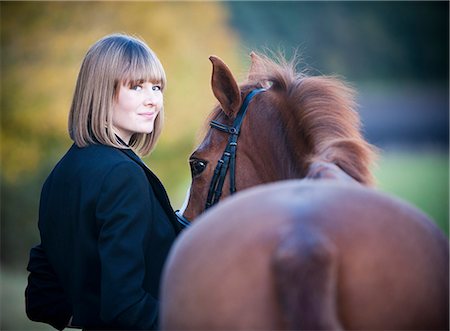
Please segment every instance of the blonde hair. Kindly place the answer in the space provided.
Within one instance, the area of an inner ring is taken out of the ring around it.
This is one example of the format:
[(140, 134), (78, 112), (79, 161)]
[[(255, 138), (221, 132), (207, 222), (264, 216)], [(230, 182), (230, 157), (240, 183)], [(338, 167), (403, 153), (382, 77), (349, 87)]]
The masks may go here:
[[(82, 147), (92, 144), (98, 143), (119, 148), (127, 148), (117, 140), (112, 127), (112, 111), (121, 84), (129, 85), (135, 82), (148, 81), (160, 85), (163, 92), (166, 84), (166, 76), (161, 63), (153, 51), (141, 39), (123, 34), (113, 34), (105, 37), (96, 42), (88, 51), (81, 66), (77, 81), (69, 116), (68, 127), (70, 136), (77, 146)], [(134, 133), (128, 145), (141, 155), (146, 155), (154, 148), (161, 133), (164, 120), (164, 112), (162, 108), (155, 120), (153, 132), (149, 133)]]

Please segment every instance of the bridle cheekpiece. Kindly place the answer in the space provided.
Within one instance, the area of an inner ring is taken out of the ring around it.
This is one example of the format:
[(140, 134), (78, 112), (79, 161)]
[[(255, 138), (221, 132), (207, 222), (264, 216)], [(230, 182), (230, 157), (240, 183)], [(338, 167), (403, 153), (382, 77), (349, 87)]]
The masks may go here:
[(222, 194), (222, 190), (228, 168), (230, 171), (230, 194), (236, 193), (235, 176), (236, 158), (237, 142), (244, 116), (245, 116), (250, 102), (255, 95), (266, 90), (261, 88), (253, 90), (247, 95), (238, 113), (237, 114), (232, 126), (228, 126), (220, 123), (214, 120), (210, 121), (210, 126), (221, 131), (229, 134), (228, 143), (221, 158), (216, 165), (210, 185), (207, 198), (205, 209), (207, 209), (218, 202)]
[[(236, 167), (236, 157), (237, 143), (244, 116), (245, 116), (250, 102), (254, 96), (267, 90), (263, 88), (259, 88), (251, 91), (245, 98), (240, 109), (235, 118), (232, 126), (228, 126), (213, 120), (209, 123), (211, 127), (217, 129), (230, 135), (225, 149), (215, 168), (208, 192), (205, 208), (206, 210), (218, 202), (222, 194), (222, 191), (225, 179), (228, 169), (230, 170), (230, 194), (234, 194), (236, 191), (235, 177)], [(188, 226), (189, 221), (177, 211), (177, 217), (183, 226)]]

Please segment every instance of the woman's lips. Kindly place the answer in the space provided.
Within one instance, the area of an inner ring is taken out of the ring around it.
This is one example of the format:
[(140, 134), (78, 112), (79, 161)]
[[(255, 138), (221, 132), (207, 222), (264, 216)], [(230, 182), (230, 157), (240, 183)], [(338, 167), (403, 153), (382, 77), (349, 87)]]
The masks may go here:
[(156, 113), (157, 112), (146, 112), (138, 114), (146, 118), (151, 118), (155, 117)]

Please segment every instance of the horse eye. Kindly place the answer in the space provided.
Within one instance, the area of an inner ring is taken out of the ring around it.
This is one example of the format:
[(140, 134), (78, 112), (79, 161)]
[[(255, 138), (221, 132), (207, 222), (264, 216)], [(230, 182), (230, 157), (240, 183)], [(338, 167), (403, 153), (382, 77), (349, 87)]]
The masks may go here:
[(206, 168), (207, 162), (202, 160), (194, 159), (192, 159), (189, 161), (190, 165), (192, 178), (193, 178), (201, 174), (204, 170)]

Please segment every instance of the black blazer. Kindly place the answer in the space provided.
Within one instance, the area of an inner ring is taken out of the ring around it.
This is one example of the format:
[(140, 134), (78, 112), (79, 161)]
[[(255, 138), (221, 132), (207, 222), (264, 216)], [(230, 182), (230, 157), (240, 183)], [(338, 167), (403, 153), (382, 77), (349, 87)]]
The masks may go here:
[(48, 323), (59, 329), (64, 328), (72, 315), (72, 325), (88, 329), (153, 329), (157, 327), (159, 285), (163, 265), (172, 244), (181, 229), (162, 185), (158, 179), (130, 149), (119, 149), (102, 145), (93, 145), (83, 148), (73, 145), (48, 177), (42, 189), (39, 214), (39, 225), (41, 244), (31, 249), (28, 267), (30, 273), (26, 293), (26, 311), (30, 319)]

